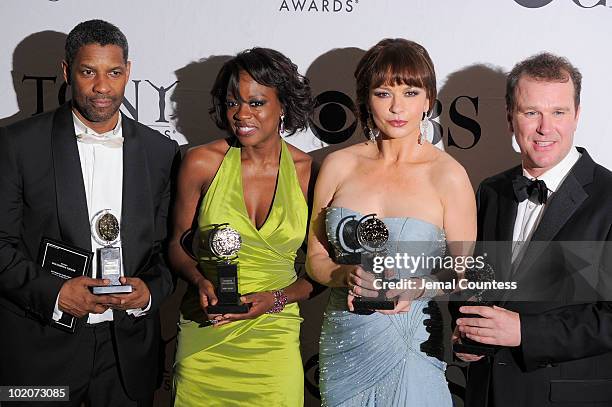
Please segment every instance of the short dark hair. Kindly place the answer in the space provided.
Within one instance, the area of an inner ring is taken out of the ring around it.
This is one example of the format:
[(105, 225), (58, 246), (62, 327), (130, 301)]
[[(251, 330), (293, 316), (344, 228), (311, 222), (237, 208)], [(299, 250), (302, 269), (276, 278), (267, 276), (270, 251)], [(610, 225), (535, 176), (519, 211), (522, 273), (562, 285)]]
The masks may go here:
[(238, 88), (240, 73), (245, 71), (259, 84), (275, 89), (276, 93), (285, 115), (284, 122), (285, 131), (291, 135), (297, 131), (306, 129), (314, 104), (311, 94), (308, 79), (299, 73), (296, 65), (288, 58), (276, 50), (265, 48), (256, 47), (241, 52), (224, 64), (218, 74), (211, 91), (212, 101), (212, 106), (209, 111), (217, 126), (221, 129), (226, 130), (230, 128), (227, 118), (227, 111), (226, 98), (228, 93), (239, 99), (239, 92)]
[(433, 107), (437, 96), (436, 77), (433, 63), (426, 49), (418, 43), (401, 38), (393, 39), (386, 38), (382, 40), (367, 51), (358, 64), (355, 73), (358, 116), (365, 134), (369, 133), (368, 120), (370, 115), (368, 106), (370, 90), (384, 84), (397, 85), (402, 84), (424, 88), (429, 102), (429, 112)]
[(539, 81), (558, 82), (566, 82), (571, 79), (574, 89), (574, 103), (576, 109), (580, 104), (580, 99), (582, 75), (577, 68), (570, 63), (568, 59), (551, 53), (543, 52), (530, 57), (516, 64), (507, 76), (506, 85), (506, 93), (505, 98), (508, 112), (513, 112), (515, 107), (515, 96), (516, 88), (520, 79), (525, 76)]
[(111, 45), (116, 45), (122, 48), (124, 62), (127, 63), (128, 59), (128, 43), (124, 34), (114, 25), (108, 22), (101, 20), (90, 20), (80, 23), (71, 30), (66, 39), (65, 48), (65, 59), (68, 67), (71, 67), (75, 57), (81, 47), (91, 44), (98, 44), (102, 46)]

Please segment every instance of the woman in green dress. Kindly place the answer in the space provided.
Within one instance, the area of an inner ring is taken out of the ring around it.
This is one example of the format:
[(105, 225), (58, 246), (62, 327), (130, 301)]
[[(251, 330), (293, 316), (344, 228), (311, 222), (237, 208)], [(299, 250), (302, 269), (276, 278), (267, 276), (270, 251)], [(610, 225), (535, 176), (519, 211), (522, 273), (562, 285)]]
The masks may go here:
[[(296, 252), (305, 240), (308, 215), (307, 197), (311, 175), (311, 157), (283, 141), (280, 134), (284, 132), (290, 134), (305, 128), (313, 105), (308, 82), (287, 57), (271, 49), (255, 48), (240, 53), (221, 68), (211, 92), (213, 99), (212, 115), (219, 127), (230, 132), (231, 137), (190, 149), (184, 158), (179, 175), (177, 198), (174, 210), (174, 230), (170, 250), (170, 260), (175, 271), (190, 284), (182, 302), (174, 376), (175, 406), (211, 406), (303, 406), (303, 372), (299, 346), (300, 316), (297, 301), (308, 298), (312, 290), (311, 282), (297, 276), (294, 267)], [(242, 293), (241, 302), (249, 305), (248, 313), (207, 315), (206, 308), (217, 303), (215, 292), (217, 259), (210, 255), (207, 237), (212, 226), (226, 224), (240, 233), (242, 242), (238, 255), (238, 291)], [(181, 235), (192, 227), (195, 218), (197, 223), (195, 238), (195, 261), (180, 246)]]

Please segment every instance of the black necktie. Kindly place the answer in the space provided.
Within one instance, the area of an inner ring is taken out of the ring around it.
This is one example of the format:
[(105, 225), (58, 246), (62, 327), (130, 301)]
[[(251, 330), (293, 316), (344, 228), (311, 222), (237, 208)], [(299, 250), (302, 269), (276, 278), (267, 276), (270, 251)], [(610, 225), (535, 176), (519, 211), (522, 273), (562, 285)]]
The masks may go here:
[(535, 196), (540, 204), (545, 204), (547, 200), (548, 190), (544, 181), (540, 180), (531, 180), (524, 176), (520, 175), (515, 178), (512, 183), (513, 185), (514, 193), (518, 201), (521, 202), (535, 195)]

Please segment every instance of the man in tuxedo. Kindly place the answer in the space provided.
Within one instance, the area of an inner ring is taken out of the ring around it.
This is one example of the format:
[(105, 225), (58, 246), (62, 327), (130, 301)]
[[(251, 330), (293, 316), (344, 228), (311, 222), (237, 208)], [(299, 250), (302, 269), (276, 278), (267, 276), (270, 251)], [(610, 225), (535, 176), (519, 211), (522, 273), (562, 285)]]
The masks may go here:
[[(497, 279), (516, 282), (517, 288), (502, 294), (496, 306), (462, 306), (454, 336), (455, 341), (462, 336), (479, 342), (499, 346), (494, 356), (486, 357), (457, 353), (459, 358), (469, 362), (465, 406), (579, 406), (600, 407), (612, 405), (612, 345), (611, 268), (609, 244), (612, 234), (612, 173), (594, 162), (585, 149), (574, 147), (573, 140), (580, 113), (581, 74), (567, 59), (544, 52), (518, 63), (508, 75), (506, 93), (508, 123), (521, 151), (522, 165), (482, 181), (477, 193), (478, 213), (478, 239), (481, 245), (490, 247)], [(480, 317), (469, 317), (464, 314), (475, 314)]]
[[(45, 113), (0, 129), (0, 304), (0, 384), (14, 386), (69, 386), (70, 401), (58, 405), (123, 406), (150, 405), (160, 378), (160, 328), (158, 312), (161, 303), (173, 290), (172, 278), (164, 257), (168, 215), (173, 185), (173, 175), (180, 156), (175, 142), (121, 114), (119, 110), (130, 71), (127, 40), (118, 28), (106, 21), (92, 20), (77, 25), (66, 38), (66, 58), (62, 63), (64, 76), (72, 91), (72, 101), (52, 112)], [(108, 279), (101, 279), (96, 253), (89, 274), (65, 280), (42, 268), (37, 261), (41, 240), (45, 237), (92, 252), (106, 244), (97, 235), (94, 218), (105, 210), (117, 219), (120, 234), (114, 246), (121, 249), (121, 284), (133, 286), (132, 292), (119, 294), (93, 294), (91, 288), (110, 284)], [(76, 316), (74, 332), (61, 330), (55, 322), (67, 316)]]

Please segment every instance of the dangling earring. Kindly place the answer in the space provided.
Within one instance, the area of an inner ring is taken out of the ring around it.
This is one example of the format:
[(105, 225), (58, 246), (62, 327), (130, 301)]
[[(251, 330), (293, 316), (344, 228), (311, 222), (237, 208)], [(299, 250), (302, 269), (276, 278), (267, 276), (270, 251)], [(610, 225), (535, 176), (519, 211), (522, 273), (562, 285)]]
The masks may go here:
[(370, 141), (375, 141), (378, 136), (379, 136), (380, 132), (378, 128), (374, 125), (372, 117), (370, 112), (370, 119), (368, 119), (367, 124), (367, 135)]
[(423, 112), (422, 119), (420, 123), (420, 133), (418, 139), (418, 144), (421, 145), (423, 144), (423, 139), (428, 139), (428, 119), (426, 115), (426, 112)]
[(380, 133), (379, 129), (375, 128), (373, 129), (375, 130), (371, 130), (370, 128), (369, 134), (369, 138), (371, 141), (375, 141), (377, 137), (378, 137)]
[(285, 118), (284, 114), (281, 114), (280, 119), (279, 132), (281, 136), (285, 131), (284, 118)]

